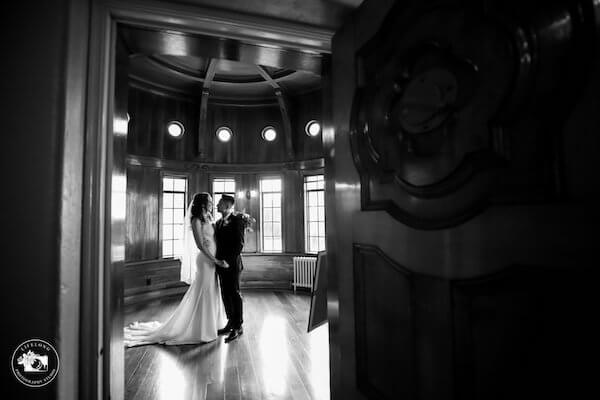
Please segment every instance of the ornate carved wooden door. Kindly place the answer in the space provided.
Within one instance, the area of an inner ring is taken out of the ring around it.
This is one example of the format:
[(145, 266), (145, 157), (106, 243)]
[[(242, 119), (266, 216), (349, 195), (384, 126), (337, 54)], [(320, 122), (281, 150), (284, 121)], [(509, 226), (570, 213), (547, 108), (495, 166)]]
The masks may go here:
[(599, 179), (591, 167), (600, 147), (598, 110), (600, 87), (594, 59), (597, 45), (598, 5), (592, 0), (535, 2), (511, 1), (366, 1), (334, 37), (332, 62), (333, 128), (323, 132), (327, 151), (327, 218), (329, 265), (329, 308), (333, 399), (446, 399), (541, 398), (551, 393), (572, 397), (592, 388), (592, 374), (584, 365), (598, 333), (592, 329), (595, 271), (585, 268), (594, 255)]

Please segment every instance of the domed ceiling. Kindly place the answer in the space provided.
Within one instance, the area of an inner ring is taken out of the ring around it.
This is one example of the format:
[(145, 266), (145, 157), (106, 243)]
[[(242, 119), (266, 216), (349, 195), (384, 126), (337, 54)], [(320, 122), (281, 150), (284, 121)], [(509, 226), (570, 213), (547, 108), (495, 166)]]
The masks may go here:
[(204, 58), (193, 56), (149, 55), (139, 54), (131, 55), (130, 60), (129, 77), (133, 83), (154, 86), (167, 91), (200, 97), (203, 91), (208, 90), (210, 99), (227, 102), (276, 101), (277, 90), (288, 96), (292, 96), (321, 89), (321, 83), (320, 76), (310, 72), (256, 65), (239, 62), (213, 58)]

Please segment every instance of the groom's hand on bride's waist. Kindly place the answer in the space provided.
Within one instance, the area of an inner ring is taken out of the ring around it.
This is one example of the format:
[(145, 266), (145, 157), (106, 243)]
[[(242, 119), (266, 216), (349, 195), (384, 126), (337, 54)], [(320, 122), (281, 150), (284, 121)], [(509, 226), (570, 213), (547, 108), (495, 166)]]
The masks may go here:
[(217, 260), (219, 261), (215, 264), (218, 266), (224, 268), (229, 268), (229, 264), (224, 260)]

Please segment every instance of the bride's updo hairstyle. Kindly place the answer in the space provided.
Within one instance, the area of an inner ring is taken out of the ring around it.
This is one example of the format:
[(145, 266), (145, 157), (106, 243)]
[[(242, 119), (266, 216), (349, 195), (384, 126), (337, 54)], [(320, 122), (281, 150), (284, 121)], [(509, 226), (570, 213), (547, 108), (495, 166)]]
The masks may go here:
[(194, 195), (192, 203), (191, 212), (191, 218), (198, 217), (202, 222), (206, 222), (204, 216), (206, 212), (211, 212), (208, 208), (208, 204), (212, 199), (209, 193), (205, 192), (201, 192), (203, 193), (198, 193)]

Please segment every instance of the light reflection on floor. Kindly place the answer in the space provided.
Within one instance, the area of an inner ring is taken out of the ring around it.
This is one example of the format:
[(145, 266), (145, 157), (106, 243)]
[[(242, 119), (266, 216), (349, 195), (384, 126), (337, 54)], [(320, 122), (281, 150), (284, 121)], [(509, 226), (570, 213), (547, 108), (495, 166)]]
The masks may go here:
[(283, 317), (269, 316), (264, 320), (260, 334), (259, 341), (259, 351), (261, 370), (261, 375), (265, 391), (267, 396), (280, 396), (284, 394), (286, 389), (285, 385), (287, 381), (289, 358), (287, 354), (286, 333), (286, 321)]
[[(230, 344), (225, 344), (222, 337), (211, 343), (200, 345), (172, 346), (153, 345), (127, 349), (127, 355), (130, 359), (130, 369), (136, 362), (137, 355), (139, 366), (137, 375), (128, 378), (133, 384), (127, 388), (126, 400), (147, 399), (169, 400), (186, 399), (200, 400), (211, 399), (255, 399), (307, 399), (322, 400), (329, 399), (329, 361), (328, 328), (326, 323), (307, 334), (304, 309), (299, 315), (273, 307), (253, 314), (250, 309), (245, 324), (245, 332), (241, 338)], [(292, 298), (295, 307), (304, 307), (304, 299)], [(247, 296), (245, 303), (250, 307), (253, 303), (253, 297)], [(257, 297), (256, 303), (257, 307), (263, 302), (262, 297)], [(273, 297), (269, 303), (279, 301)], [(141, 352), (147, 353), (143, 358)]]
[(328, 325), (322, 325), (309, 333), (309, 350), (311, 363), (309, 372), (310, 380), (313, 385), (314, 396), (318, 399), (329, 399), (330, 395), (329, 350), (329, 338)]
[(227, 360), (227, 346), (215, 343), (204, 345), (212, 347), (211, 352), (199, 346), (156, 346), (158, 371), (156, 377), (156, 390), (152, 398), (159, 400), (175, 399), (207, 400), (207, 389), (210, 384), (223, 384), (224, 378), (224, 371)]
[(158, 399), (175, 398), (185, 398), (188, 390), (186, 376), (186, 370), (178, 365), (177, 360), (175, 357), (165, 351), (160, 351), (158, 362), (159, 367), (158, 380)]

